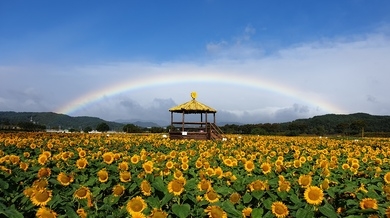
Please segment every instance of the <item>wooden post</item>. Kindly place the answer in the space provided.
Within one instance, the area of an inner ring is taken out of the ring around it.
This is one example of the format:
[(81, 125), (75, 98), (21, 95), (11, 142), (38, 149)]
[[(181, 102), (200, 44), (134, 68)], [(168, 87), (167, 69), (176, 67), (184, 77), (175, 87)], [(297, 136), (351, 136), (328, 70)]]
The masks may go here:
[(171, 112), (171, 122), (170, 131), (173, 131), (174, 128), (173, 123), (173, 112)]
[(183, 109), (182, 118), (182, 132), (184, 132), (184, 123), (185, 121), (184, 117), (185, 113)]

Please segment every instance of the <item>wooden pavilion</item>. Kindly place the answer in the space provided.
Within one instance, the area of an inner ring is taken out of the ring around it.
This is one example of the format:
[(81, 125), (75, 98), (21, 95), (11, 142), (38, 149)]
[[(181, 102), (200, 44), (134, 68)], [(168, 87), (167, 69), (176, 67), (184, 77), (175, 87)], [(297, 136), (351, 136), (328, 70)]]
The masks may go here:
[[(216, 124), (216, 119), (215, 115), (217, 111), (214, 109), (196, 100), (197, 95), (195, 91), (191, 93), (192, 100), (182, 104), (176, 106), (169, 109), (171, 113), (171, 123), (169, 133), (171, 139), (188, 139), (211, 140), (222, 139), (222, 132)], [(200, 122), (186, 121), (185, 116), (191, 114), (200, 114)], [(181, 121), (174, 121), (174, 113), (181, 114)], [(213, 120), (211, 123), (208, 119), (208, 115), (213, 114)]]

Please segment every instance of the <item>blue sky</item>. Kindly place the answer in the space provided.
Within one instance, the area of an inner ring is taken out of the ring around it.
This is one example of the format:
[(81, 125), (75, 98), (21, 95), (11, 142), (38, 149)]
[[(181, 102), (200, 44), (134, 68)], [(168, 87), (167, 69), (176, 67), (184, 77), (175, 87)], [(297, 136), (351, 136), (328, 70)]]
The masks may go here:
[[(239, 76), (245, 78), (242, 85), (235, 84), (221, 76), (221, 82), (204, 78), (204, 83), (183, 79), (176, 84), (148, 86), (146, 82), (141, 88), (106, 94), (102, 99), (91, 101), (72, 111), (69, 115), (97, 116), (107, 120), (126, 119), (140, 119), (161, 120), (170, 119), (166, 109), (189, 99), (189, 92), (194, 90), (200, 93), (199, 100), (218, 109), (221, 119), (228, 121), (247, 122), (282, 122), (329, 113), (347, 113), (364, 112), (373, 114), (390, 115), (390, 106), (384, 94), (390, 90), (384, 81), (390, 79), (390, 65), (386, 59), (390, 54), (390, 2), (385, 0), (307, 1), (230, 1), (207, 0), (199, 1), (0, 1), (0, 111), (55, 111), (91, 93), (95, 93), (127, 80), (147, 81), (164, 74), (171, 76), (181, 74), (195, 79), (201, 73), (212, 76), (225, 74), (227, 79)], [(249, 81), (269, 81), (269, 88), (248, 86)], [(233, 96), (229, 100), (221, 99), (221, 92), (225, 96)], [(294, 94), (288, 94), (286, 90), (294, 90)]]

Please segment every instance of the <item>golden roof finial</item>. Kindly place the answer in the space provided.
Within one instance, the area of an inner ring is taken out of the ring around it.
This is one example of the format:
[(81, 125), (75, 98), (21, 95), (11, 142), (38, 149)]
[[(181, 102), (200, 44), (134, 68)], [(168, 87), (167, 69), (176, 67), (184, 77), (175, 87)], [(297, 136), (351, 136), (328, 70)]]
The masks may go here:
[(192, 93), (191, 91), (191, 96), (194, 101), (197, 96), (197, 94), (194, 90)]

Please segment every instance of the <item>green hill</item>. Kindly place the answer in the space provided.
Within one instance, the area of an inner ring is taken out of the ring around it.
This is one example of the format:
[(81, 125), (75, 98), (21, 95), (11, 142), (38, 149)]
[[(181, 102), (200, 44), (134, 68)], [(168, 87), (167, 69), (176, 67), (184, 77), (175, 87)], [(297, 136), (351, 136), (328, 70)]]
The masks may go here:
[(384, 116), (372, 115), (364, 113), (357, 113), (353, 114), (343, 115), (335, 114), (331, 114), (316, 116), (306, 119), (298, 119), (292, 122), (278, 123), (274, 123), (235, 125), (226, 125), (220, 128), (226, 133), (256, 134), (259, 135), (350, 135), (359, 136), (363, 134), (366, 136), (383, 136), (390, 137), (390, 116)]
[(50, 112), (0, 112), (0, 124), (7, 125), (16, 125), (19, 123), (31, 122), (32, 123), (46, 126), (47, 129), (71, 129), (82, 130), (87, 127), (94, 129), (100, 124), (104, 122), (110, 127), (110, 130), (121, 131), (125, 124), (107, 121), (99, 118), (93, 117), (82, 116), (78, 117), (72, 117), (67, 115)]

